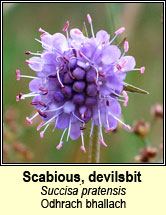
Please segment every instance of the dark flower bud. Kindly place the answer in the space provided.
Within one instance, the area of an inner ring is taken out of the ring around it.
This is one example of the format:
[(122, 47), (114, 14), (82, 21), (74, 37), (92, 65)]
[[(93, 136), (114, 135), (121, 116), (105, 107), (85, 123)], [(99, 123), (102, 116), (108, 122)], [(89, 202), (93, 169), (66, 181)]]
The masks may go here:
[(82, 69), (78, 67), (74, 70), (73, 71), (73, 76), (78, 80), (83, 80), (85, 76), (85, 70)]
[(97, 88), (95, 84), (89, 84), (87, 87), (86, 92), (88, 96), (96, 96), (97, 94)]
[(82, 93), (84, 91), (85, 87), (85, 82), (81, 81), (79, 81), (81, 82), (78, 81), (74, 82), (73, 86), (73, 90), (78, 93)]
[(161, 104), (157, 104), (153, 106), (151, 110), (152, 113), (155, 118), (163, 118), (163, 106)]
[(150, 128), (150, 124), (149, 123), (144, 121), (145, 120), (140, 120), (136, 122), (135, 122), (133, 130), (133, 133), (137, 134), (139, 136), (144, 139), (147, 135), (149, 132)]

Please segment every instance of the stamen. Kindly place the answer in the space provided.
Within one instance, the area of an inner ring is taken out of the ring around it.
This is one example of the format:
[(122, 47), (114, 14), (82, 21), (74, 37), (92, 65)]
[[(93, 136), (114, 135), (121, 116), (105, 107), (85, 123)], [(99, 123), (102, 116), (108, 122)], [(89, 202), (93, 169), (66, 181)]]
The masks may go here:
[(21, 93), (19, 93), (16, 97), (16, 102), (17, 102), (22, 99), (24, 99), (22, 96), (24, 95)]
[(31, 125), (32, 124), (32, 120), (39, 115), (38, 112), (34, 114), (31, 118), (27, 117), (26, 118), (27, 123)]
[(32, 122), (29, 117), (26, 117), (26, 120), (28, 124), (32, 125)]
[(68, 74), (71, 79), (74, 80), (75, 78), (69, 70), (68, 73)]
[(125, 100), (123, 106), (126, 107), (128, 103), (129, 98), (127, 92), (123, 90), (122, 93), (123, 97), (124, 95)]
[(60, 150), (63, 145), (63, 141), (59, 141), (61, 142), (57, 145), (56, 149), (59, 150)]
[(20, 77), (33, 79), (41, 79), (37, 77), (24, 75), (20, 75)]
[(118, 69), (121, 73), (122, 71), (121, 72), (122, 67), (118, 64), (116, 64), (117, 71)]
[(68, 141), (70, 133), (71, 127), (71, 118), (70, 118), (68, 131), (67, 138), (66, 140)]
[(92, 136), (94, 125), (94, 121), (92, 120), (90, 133), (90, 138)]
[(22, 93), (21, 99), (24, 99), (28, 97), (32, 97), (40, 95), (41, 94), (39, 94), (35, 92), (31, 92), (33, 93), (23, 94)]
[(47, 118), (47, 115), (40, 111), (42, 110), (38, 109), (37, 108), (37, 113), (38, 111), (39, 115), (45, 118)]
[(39, 90), (46, 93), (41, 94), (43, 95), (47, 95), (48, 93), (48, 89), (46, 89), (42, 87), (40, 87)]
[(44, 107), (47, 107), (47, 105), (40, 101), (39, 100), (39, 104)]
[(114, 131), (112, 130), (114, 129), (110, 128), (108, 129), (107, 129), (103, 132), (108, 133), (111, 131)]
[(93, 27), (92, 22), (91, 16), (88, 14), (87, 13), (87, 18), (91, 28), (92, 37), (95, 38)]
[(38, 105), (38, 102), (31, 102), (28, 104), (34, 105)]
[(44, 138), (44, 134), (47, 129), (49, 125), (50, 124), (47, 124), (43, 131), (40, 132), (40, 138)]
[(85, 130), (87, 128), (82, 126), (81, 125), (80, 130)]
[(83, 152), (87, 152), (86, 151), (84, 144), (84, 138), (82, 130), (81, 133), (82, 144), (80, 148)]
[[(59, 117), (59, 115), (63, 112), (58, 113), (60, 114), (55, 115), (50, 119), (43, 124), (43, 126), (44, 126), (51, 123), (51, 120), (52, 122), (55, 118)], [(57, 123), (54, 124), (57, 125)], [(56, 127), (56, 126), (55, 125), (55, 127)]]
[(20, 80), (20, 70), (16, 70), (16, 80)]
[(97, 82), (98, 82), (99, 75), (99, 71), (98, 70), (95, 66), (91, 65), (95, 70), (96, 71), (96, 75), (95, 82), (96, 86), (98, 86)]
[(33, 62), (28, 61), (30, 60), (26, 60), (24, 61), (28, 64), (31, 64), (32, 66)]
[(41, 40), (44, 36), (48, 35), (48, 33), (44, 32), (46, 33), (41, 34), (40, 36)]
[(41, 28), (40, 27), (38, 31), (42, 33), (46, 33), (44, 32), (48, 33), (46, 31)]
[(125, 41), (124, 44), (124, 51), (127, 52), (128, 52), (129, 46), (129, 45), (128, 41)]
[(38, 132), (41, 128), (42, 126), (43, 128), (44, 122), (42, 122), (38, 125), (37, 130)]
[(27, 55), (33, 54), (31, 55), (41, 56), (41, 53), (35, 53), (28, 51), (23, 52)]
[(105, 147), (107, 147), (107, 144), (101, 139), (99, 139), (99, 142)]
[(64, 141), (62, 141), (65, 133), (67, 129), (68, 128), (65, 128), (62, 134), (59, 145), (55, 148), (58, 150), (60, 150), (61, 146), (62, 148), (63, 142)]
[(63, 32), (67, 31), (67, 30), (69, 26), (69, 21), (66, 21), (64, 28), (62, 30)]
[(106, 75), (104, 73), (100, 72), (98, 72), (99, 76), (104, 77), (105, 79)]
[(140, 72), (142, 75), (145, 71), (145, 67), (141, 67)]
[(110, 104), (109, 105), (109, 100), (106, 100), (106, 105), (109, 106)]
[(65, 88), (65, 87), (61, 81), (59, 73), (59, 69), (57, 69), (57, 77), (59, 82), (61, 86), (61, 88)]
[(130, 125), (125, 124), (125, 123), (115, 116), (110, 112), (108, 113), (111, 114), (113, 118), (114, 118), (123, 125), (124, 125), (125, 129), (129, 131), (131, 130), (131, 129)]
[(140, 72), (142, 75), (145, 71), (145, 67), (140, 67), (142, 68), (136, 68), (131, 70), (123, 71), (124, 72), (138, 71), (140, 71)]
[(124, 32), (125, 30), (125, 28), (123, 27), (114, 32), (116, 36), (117, 35), (118, 35)]
[(83, 22), (83, 26), (85, 30), (86, 36), (89, 37), (88, 35), (87, 26), (86, 28), (86, 24), (87, 23)]
[(44, 111), (47, 112), (53, 112), (61, 109), (65, 106), (63, 105), (59, 107), (54, 109)]
[(104, 141), (102, 130), (102, 124), (101, 119), (100, 110), (98, 110), (98, 115), (99, 123), (100, 135), (101, 139), (99, 139), (99, 142), (106, 147), (107, 145)]
[(59, 116), (60, 115), (58, 115), (55, 121), (55, 123), (54, 127), (52, 131), (53, 133), (55, 130), (58, 122)]

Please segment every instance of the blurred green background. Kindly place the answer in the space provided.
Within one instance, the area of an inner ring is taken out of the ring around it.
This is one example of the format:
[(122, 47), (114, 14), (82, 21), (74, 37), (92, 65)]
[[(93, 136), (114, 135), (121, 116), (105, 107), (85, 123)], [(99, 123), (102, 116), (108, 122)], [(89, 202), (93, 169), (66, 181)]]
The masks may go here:
[[(146, 90), (151, 93), (148, 95), (130, 94), (130, 99), (127, 108), (122, 107), (123, 119), (127, 124), (133, 125), (134, 121), (141, 119), (151, 122), (151, 130), (148, 136), (148, 141), (152, 147), (158, 147), (160, 143), (163, 129), (162, 120), (153, 120), (150, 111), (151, 107), (157, 103), (163, 103), (163, 28), (162, 19), (163, 7), (162, 3), (4, 3), (3, 6), (3, 111), (4, 117), (9, 107), (15, 108), (14, 113), (16, 130), (10, 128), (8, 121), (4, 118), (4, 143), (6, 148), (4, 154), (4, 162), (21, 163), (86, 163), (88, 159), (88, 153), (84, 154), (80, 149), (81, 140), (65, 142), (60, 152), (56, 150), (56, 146), (59, 142), (62, 131), (57, 130), (53, 133), (51, 127), (46, 131), (44, 139), (40, 139), (39, 134), (36, 130), (38, 119), (32, 127), (26, 125), (24, 117), (33, 115), (33, 107), (29, 105), (30, 99), (27, 99), (18, 103), (14, 100), (19, 92), (28, 93), (28, 79), (21, 79), (21, 81), (16, 81), (15, 70), (20, 69), (23, 74), (35, 75), (30, 69), (24, 61), (30, 56), (23, 55), (26, 49), (34, 52), (42, 50), (41, 45), (34, 40), (35, 37), (39, 39), (40, 33), (38, 32), (39, 26), (52, 34), (56, 32), (61, 32), (66, 20), (70, 20), (70, 29), (76, 27), (82, 29), (83, 23), (86, 19), (87, 12), (91, 14), (95, 31), (103, 29), (109, 32), (113, 37), (113, 32), (123, 26), (127, 29), (124, 34), (118, 37), (117, 44), (122, 40), (124, 36), (127, 36), (130, 47), (128, 54), (134, 56), (138, 67), (145, 66), (146, 70), (144, 76), (137, 72), (130, 72), (127, 76), (126, 82)], [(118, 132), (104, 135), (105, 141), (108, 145), (108, 148), (101, 147), (101, 163), (131, 163), (135, 162), (134, 157), (139, 153), (139, 149), (143, 147), (145, 143), (135, 135), (126, 131), (122, 128)], [(28, 150), (32, 153), (30, 157), (23, 156), (15, 146), (17, 152), (13, 151), (13, 142), (19, 142)], [(89, 141), (88, 136), (88, 128), (85, 133), (85, 139), (87, 150)], [(163, 158), (159, 157), (153, 162), (161, 162)]]

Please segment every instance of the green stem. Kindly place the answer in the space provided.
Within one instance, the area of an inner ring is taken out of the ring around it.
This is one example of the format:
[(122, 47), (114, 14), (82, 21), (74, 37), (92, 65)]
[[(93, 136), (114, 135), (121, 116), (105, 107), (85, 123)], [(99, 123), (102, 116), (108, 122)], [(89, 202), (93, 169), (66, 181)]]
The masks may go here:
[(89, 152), (88, 163), (99, 163), (100, 161), (100, 144), (98, 140), (98, 127), (96, 126), (94, 126), (92, 137), (90, 138), (89, 147)]

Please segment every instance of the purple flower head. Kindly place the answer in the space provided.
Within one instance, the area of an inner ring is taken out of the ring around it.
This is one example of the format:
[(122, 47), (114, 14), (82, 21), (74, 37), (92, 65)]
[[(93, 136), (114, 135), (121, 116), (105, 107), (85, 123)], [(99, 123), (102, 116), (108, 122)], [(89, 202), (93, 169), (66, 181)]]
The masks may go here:
[(56, 33), (52, 35), (40, 28), (41, 36), (41, 40), (36, 39), (43, 46), (43, 52), (39, 53), (32, 53), (26, 50), (26, 54), (35, 56), (25, 61), (31, 69), (36, 72), (36, 77), (21, 75), (19, 70), (16, 70), (17, 81), (20, 77), (24, 77), (32, 79), (29, 84), (30, 94), (24, 94), (20, 93), (16, 98), (16, 102), (29, 96), (33, 98), (31, 103), (36, 109), (36, 113), (32, 118), (26, 117), (27, 122), (31, 125), (34, 118), (39, 115), (42, 120), (36, 130), (42, 130), (39, 137), (43, 138), (46, 130), (52, 122), (54, 125), (54, 129), (58, 128), (63, 130), (59, 145), (57, 147), (58, 151), (62, 147), (64, 135), (67, 131), (67, 141), (69, 138), (76, 140), (81, 136), (82, 141), (81, 150), (86, 151), (84, 144), (83, 130), (86, 128), (86, 123), (91, 122), (91, 127), (90, 136), (92, 135), (94, 125), (99, 126), (100, 136), (99, 142), (105, 146), (107, 146), (103, 139), (102, 126), (105, 128), (105, 133), (116, 129), (118, 121), (122, 123), (126, 130), (130, 130), (130, 126), (122, 122), (119, 118), (121, 111), (120, 101), (126, 108), (128, 101), (128, 95), (124, 88), (126, 84), (124, 81), (128, 71), (138, 70), (144, 74), (145, 66), (135, 70), (135, 59), (131, 56), (125, 56), (130, 46), (126, 40), (124, 43), (124, 50), (122, 54), (117, 45), (113, 45), (114, 39), (126, 29), (122, 28), (116, 31), (113, 39), (106, 31), (101, 30), (94, 34), (91, 17), (88, 13), (87, 17), (91, 28), (92, 37), (85, 36), (78, 28), (72, 29), (68, 33), (69, 22), (67, 21), (62, 31), (66, 33), (66, 37), (60, 33)]

